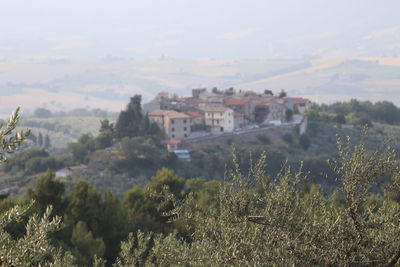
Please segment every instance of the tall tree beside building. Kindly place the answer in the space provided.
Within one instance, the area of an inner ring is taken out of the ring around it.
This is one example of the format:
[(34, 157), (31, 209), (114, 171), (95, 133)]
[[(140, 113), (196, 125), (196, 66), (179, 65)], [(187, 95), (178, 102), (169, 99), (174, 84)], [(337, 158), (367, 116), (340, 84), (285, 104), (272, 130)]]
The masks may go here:
[(121, 111), (119, 116), (115, 128), (116, 136), (119, 140), (124, 137), (133, 137), (138, 136), (139, 132), (139, 127), (142, 119), (141, 106), (141, 95), (136, 95), (131, 98), (129, 103), (124, 111)]
[(121, 139), (125, 137), (132, 137), (152, 135), (157, 135), (160, 131), (156, 124), (150, 122), (148, 117), (143, 115), (141, 111), (141, 95), (136, 95), (131, 98), (129, 103), (124, 111), (121, 111), (115, 126), (115, 134), (116, 138)]
[(272, 90), (266, 89), (264, 90), (264, 94), (273, 96), (273, 94)]
[(279, 98), (283, 98), (287, 96), (286, 90), (285, 92), (283, 89), (279, 92)]

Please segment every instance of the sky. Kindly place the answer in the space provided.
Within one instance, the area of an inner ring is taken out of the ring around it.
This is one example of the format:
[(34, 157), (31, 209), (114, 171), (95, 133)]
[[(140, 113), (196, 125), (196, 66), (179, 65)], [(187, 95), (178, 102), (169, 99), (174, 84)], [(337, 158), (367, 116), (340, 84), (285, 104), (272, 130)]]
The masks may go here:
[[(137, 58), (157, 58), (163, 56), (177, 58), (211, 58), (234, 59), (257, 58), (300, 58), (306, 56), (339, 56), (357, 53), (361, 55), (394, 53), (393, 46), (400, 34), (400, 0), (338, 0), (334, 1), (316, 0), (282, 0), (278, 1), (260, 0), (204, 0), (200, 1), (188, 0), (154, 0), (150, 1), (124, 0), (105, 1), (101, 0), (37, 0), (33, 1), (19, 0), (0, 0), (0, 59), (12, 60), (54, 57), (59, 58), (97, 58), (107, 56)], [(378, 43), (367, 38), (379, 38)], [(382, 33), (386, 39), (382, 44)]]

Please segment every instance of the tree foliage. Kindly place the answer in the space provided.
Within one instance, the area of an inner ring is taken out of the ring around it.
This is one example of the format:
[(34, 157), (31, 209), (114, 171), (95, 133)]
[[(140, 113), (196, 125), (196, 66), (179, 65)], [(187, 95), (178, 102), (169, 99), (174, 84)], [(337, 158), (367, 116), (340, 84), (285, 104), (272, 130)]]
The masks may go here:
[(348, 102), (339, 102), (328, 105), (324, 104), (320, 105), (314, 105), (313, 108), (308, 111), (310, 118), (334, 122), (341, 124), (347, 123), (354, 124), (361, 124), (370, 123), (371, 120), (392, 124), (400, 124), (400, 109), (391, 102), (387, 101), (379, 101), (375, 103), (371, 103), (370, 101), (360, 101), (353, 99)]
[(114, 125), (111, 123), (106, 119), (101, 121), (101, 126), (99, 131), (100, 133), (95, 139), (95, 145), (96, 149), (103, 149), (109, 147), (113, 144), (113, 140), (115, 133), (114, 129)]
[(279, 98), (283, 98), (287, 96), (287, 95), (286, 91), (282, 89), (279, 93)]
[[(233, 162), (227, 166), (224, 181), (207, 181), (198, 178), (185, 180), (171, 170), (163, 168), (152, 177), (146, 186), (129, 189), (121, 202), (110, 190), (102, 195), (86, 181), (77, 181), (66, 195), (63, 183), (55, 178), (54, 173), (50, 171), (41, 176), (28, 192), (28, 196), (33, 202), (27, 206), (16, 205), (17, 201), (0, 198), (0, 266), (64, 266), (85, 265), (102, 266), (106, 265), (123, 266), (309, 266), (373, 266), (377, 265), (396, 266), (400, 264), (400, 166), (396, 153), (385, 143), (374, 151), (369, 151), (363, 142), (353, 147), (349, 139), (344, 140), (338, 139), (338, 157), (329, 162), (340, 186), (332, 194), (327, 196), (317, 184), (306, 184), (310, 181), (302, 171), (293, 172), (287, 165), (278, 175), (267, 171), (267, 154), (258, 153), (260, 160), (253, 162), (251, 153), (234, 154)], [(137, 160), (154, 156), (155, 152), (145, 146), (151, 139), (135, 137), (123, 139), (134, 144), (124, 155)], [(24, 161), (48, 152), (41, 150), (27, 150), (12, 158), (15, 164), (25, 165)], [(210, 161), (200, 157), (193, 159), (202, 163), (204, 168), (211, 168), (213, 157), (210, 153)], [(273, 152), (269, 158), (274, 170), (282, 163)], [(304, 161), (304, 171), (314, 167), (315, 160)], [(93, 138), (84, 137), (81, 143), (94, 147)], [(23, 224), (25, 229), (16, 233), (14, 227)], [(324, 164), (320, 169), (324, 173), (328, 165)], [(64, 219), (63, 225), (58, 215), (62, 215)], [(128, 236), (128, 230), (135, 233)]]
[(42, 133), (39, 133), (38, 136), (38, 143), (39, 147), (43, 147), (44, 142)]
[(53, 206), (52, 212), (58, 215), (62, 215), (65, 210), (66, 206), (66, 200), (64, 195), (65, 191), (65, 185), (61, 181), (57, 180), (53, 171), (48, 171), (41, 176), (40, 176), (33, 188), (28, 189), (28, 193), (29, 197), (35, 201), (35, 205), (38, 209), (39, 214), (43, 214), (49, 205)]
[(88, 155), (95, 150), (96, 147), (94, 137), (90, 134), (83, 134), (78, 140), (78, 142), (74, 143), (70, 143), (68, 147), (72, 153), (72, 155), (74, 162), (79, 164), (86, 163), (87, 163), (88, 159)]
[(79, 221), (75, 226), (72, 233), (71, 241), (75, 248), (78, 255), (82, 256), (77, 258), (81, 265), (87, 266), (93, 261), (95, 257), (103, 257), (105, 250), (105, 246), (103, 240), (100, 238), (94, 238), (92, 232), (88, 230), (85, 222)]
[(121, 139), (125, 137), (132, 137), (143, 136), (156, 135), (160, 134), (160, 130), (156, 124), (150, 122), (148, 116), (142, 114), (141, 109), (141, 95), (136, 95), (131, 98), (129, 103), (124, 111), (121, 111), (115, 126), (115, 133), (117, 138)]
[(287, 266), (297, 265), (301, 266), (320, 265), (324, 266), (381, 265), (393, 266), (400, 263), (400, 205), (392, 200), (371, 194), (371, 188), (385, 177), (390, 177), (397, 182), (400, 171), (394, 152), (383, 147), (372, 152), (368, 152), (362, 143), (352, 149), (348, 141), (344, 144), (339, 142), (339, 158), (331, 164), (341, 180), (340, 194), (344, 196), (341, 205), (337, 205), (336, 197), (325, 197), (318, 186), (313, 186), (306, 194), (298, 188), (304, 178), (301, 172), (292, 173), (289, 168), (273, 179), (265, 175), (265, 155), (253, 166), (247, 174), (242, 173), (238, 164), (228, 174), (218, 193), (218, 205), (212, 209), (200, 207), (192, 196), (183, 201), (176, 201), (172, 212), (178, 220), (185, 220), (196, 226), (189, 242), (175, 233), (164, 235), (138, 232), (134, 243), (132, 237), (122, 245), (122, 251), (118, 263), (139, 263), (143, 265), (236, 266), (269, 266), (277, 264)]
[(273, 94), (272, 90), (268, 89), (265, 89), (264, 92), (264, 94), (273, 96)]
[(8, 121), (5, 125), (0, 123), (0, 162), (7, 160), (7, 154), (13, 153), (22, 143), (25, 139), (29, 136), (30, 132), (29, 130), (24, 132), (18, 132), (13, 135), (13, 132), (15, 129), (19, 120), (20, 116), (19, 117), (20, 108), (17, 108), (15, 112), (11, 115)]
[(48, 134), (46, 134), (44, 141), (44, 148), (48, 149), (49, 148), (51, 147), (51, 143), (50, 138)]
[(14, 239), (5, 229), (8, 225), (23, 219), (22, 218), (28, 211), (30, 207), (16, 206), (8, 211), (0, 215), (0, 265), (5, 267), (12, 266), (61, 266), (74, 266), (74, 259), (70, 253), (63, 252), (60, 248), (55, 247), (50, 241), (49, 235), (60, 228), (61, 224), (61, 218), (56, 216), (51, 218), (52, 209), (48, 206), (42, 217), (35, 215), (31, 216), (26, 226), (26, 233), (23, 237)]

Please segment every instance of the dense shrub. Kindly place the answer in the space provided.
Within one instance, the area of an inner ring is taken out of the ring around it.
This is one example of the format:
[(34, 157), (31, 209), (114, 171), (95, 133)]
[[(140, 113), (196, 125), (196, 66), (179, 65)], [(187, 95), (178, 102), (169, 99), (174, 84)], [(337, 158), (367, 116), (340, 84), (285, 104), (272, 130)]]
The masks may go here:
[(292, 266), (323, 266), (382, 265), (393, 266), (400, 263), (400, 242), (399, 238), (400, 216), (400, 204), (390, 199), (371, 194), (371, 188), (386, 175), (391, 177), (395, 187), (400, 190), (397, 183), (399, 180), (398, 163), (392, 151), (383, 151), (367, 152), (362, 143), (353, 150), (348, 146), (341, 146), (339, 151), (340, 159), (333, 165), (341, 183), (340, 191), (329, 197), (324, 196), (319, 187), (314, 185), (306, 192), (299, 191), (299, 185), (304, 178), (300, 173), (294, 173), (286, 170), (272, 180), (264, 174), (265, 156), (252, 167), (247, 175), (241, 172), (237, 163), (234, 170), (229, 172), (218, 193), (218, 205), (201, 209), (194, 198), (189, 198), (184, 202), (176, 201), (176, 207), (171, 213), (178, 219), (195, 226), (190, 241), (184, 240), (175, 233), (163, 235), (139, 231), (135, 237), (131, 236), (123, 243), (121, 255), (117, 262), (117, 266), (135, 265), (157, 265), (161, 266), (176, 265), (194, 266), (198, 265), (213, 266), (271, 266), (275, 265)]
[(287, 133), (282, 136), (282, 140), (283, 140), (288, 144), (292, 144), (293, 142), (293, 135), (289, 133)]

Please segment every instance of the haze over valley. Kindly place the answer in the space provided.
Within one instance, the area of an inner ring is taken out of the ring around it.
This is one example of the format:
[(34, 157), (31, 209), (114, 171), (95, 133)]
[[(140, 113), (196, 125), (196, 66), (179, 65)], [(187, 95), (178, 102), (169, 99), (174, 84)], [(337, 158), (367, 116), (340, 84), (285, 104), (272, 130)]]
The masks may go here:
[(150, 266), (400, 266), (400, 0), (229, 0), (156, 0), (150, 1), (110, 0), (0, 0), (0, 266), (92, 266), (103, 267)]
[(306, 59), (290, 60), (286, 59), (262, 60), (214, 60), (210, 59), (194, 60), (183, 60), (168, 58), (150, 60), (104, 59), (99, 60), (73, 61), (61, 60), (0, 62), (0, 115), (6, 116), (18, 105), (23, 107), (26, 113), (32, 111), (39, 106), (53, 110), (69, 110), (77, 108), (98, 108), (114, 111), (119, 111), (124, 108), (127, 99), (134, 94), (142, 94), (145, 101), (150, 101), (160, 90), (181, 95), (190, 95), (192, 88), (206, 87), (210, 89), (214, 87), (223, 88), (233, 87), (239, 90), (252, 90), (262, 92), (265, 88), (277, 92), (283, 88), (291, 95), (307, 97), (314, 102), (330, 103), (354, 98), (373, 101), (390, 100), (400, 105), (400, 58)]
[(15, 1), (5, 3), (0, 11), (0, 31), (2, 35), (0, 42), (0, 114), (3, 118), (16, 106), (21, 106), (28, 113), (38, 106), (56, 110), (68, 110), (76, 108), (99, 108), (116, 111), (123, 109), (128, 98), (135, 94), (142, 94), (145, 101), (152, 99), (157, 92), (166, 91), (182, 95), (189, 95), (192, 88), (202, 87), (235, 88), (241, 90), (287, 90), (289, 94), (307, 97), (316, 102), (327, 103), (355, 98), (374, 101), (390, 100), (399, 105), (400, 58), (400, 24), (397, 12), (400, 8), (398, 1), (387, 1), (383, 4), (373, 1), (337, 1), (333, 4), (315, 0), (303, 1), (227, 1), (192, 3), (181, 1), (157, 1), (153, 3), (122, 1), (117, 5), (106, 1), (72, 1), (56, 3), (48, 0), (41, 0), (30, 3)]

